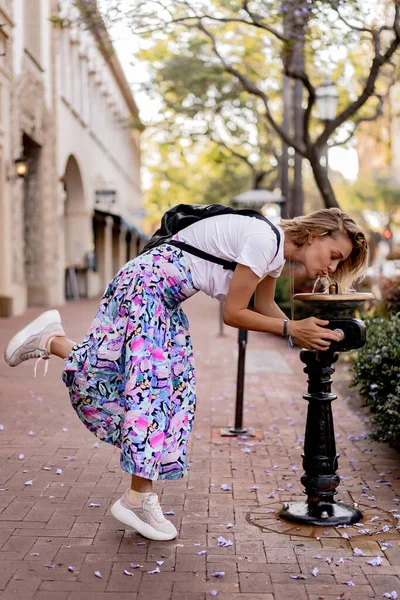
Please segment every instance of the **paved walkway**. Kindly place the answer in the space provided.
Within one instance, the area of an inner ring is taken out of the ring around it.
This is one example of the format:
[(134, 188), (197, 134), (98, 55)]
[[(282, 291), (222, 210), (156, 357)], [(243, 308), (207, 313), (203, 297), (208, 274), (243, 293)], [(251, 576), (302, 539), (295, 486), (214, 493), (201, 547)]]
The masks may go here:
[[(223, 600), (308, 600), (344, 598), (354, 600), (400, 596), (400, 537), (395, 528), (400, 492), (399, 454), (386, 446), (373, 443), (366, 438), (367, 417), (346, 394), (345, 371), (341, 366), (334, 377), (343, 393), (334, 404), (336, 432), (342, 481), (338, 498), (362, 503), (366, 521), (357, 529), (300, 529), (278, 521), (274, 513), (285, 500), (303, 499), (300, 479), (306, 403), (302, 398), (306, 384), (297, 350), (288, 353), (283, 339), (251, 332), (247, 366), (245, 424), (254, 428), (257, 437), (245, 439), (220, 438), (218, 429), (233, 422), (236, 368), (236, 331), (227, 327), (225, 337), (218, 337), (218, 304), (199, 294), (185, 303), (193, 331), (198, 377), (198, 406), (190, 450), (190, 473), (184, 480), (155, 484), (165, 511), (173, 511), (171, 518), (179, 530), (179, 538), (171, 542), (150, 542), (117, 524), (108, 509), (126, 487), (130, 478), (119, 469), (119, 451), (95, 439), (78, 420), (70, 406), (65, 388), (60, 381), (62, 361), (52, 360), (47, 378), (33, 379), (33, 364), (26, 364), (13, 371), (0, 361), (0, 454), (0, 600), (139, 600), (204, 600), (215, 596)], [(61, 308), (64, 324), (71, 338), (82, 339), (98, 303), (81, 301)], [(12, 333), (41, 311), (31, 310), (22, 317), (0, 321), (0, 340), (2, 348)], [(226, 545), (218, 545), (219, 537), (226, 539)], [(368, 561), (383, 562), (378, 566), (368, 565)]]

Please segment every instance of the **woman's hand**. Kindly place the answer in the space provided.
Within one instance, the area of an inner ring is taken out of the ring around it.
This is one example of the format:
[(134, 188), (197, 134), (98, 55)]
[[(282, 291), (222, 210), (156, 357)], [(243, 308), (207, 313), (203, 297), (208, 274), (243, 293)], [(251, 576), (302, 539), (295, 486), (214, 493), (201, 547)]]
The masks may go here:
[(289, 333), (293, 338), (295, 343), (301, 347), (307, 349), (323, 350), (323, 351), (328, 349), (332, 341), (340, 341), (340, 335), (332, 330), (322, 327), (329, 324), (329, 321), (319, 319), (314, 317), (310, 317), (302, 320), (290, 321), (288, 329)]

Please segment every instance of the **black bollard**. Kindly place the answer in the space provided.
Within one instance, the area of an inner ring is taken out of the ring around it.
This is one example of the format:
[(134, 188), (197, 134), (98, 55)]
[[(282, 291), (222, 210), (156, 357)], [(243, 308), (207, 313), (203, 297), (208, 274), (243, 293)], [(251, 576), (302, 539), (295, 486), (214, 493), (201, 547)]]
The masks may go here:
[[(246, 350), (248, 339), (248, 330), (239, 329), (238, 334), (238, 352), (237, 375), (236, 394), (235, 417), (235, 423), (234, 427), (221, 428), (220, 433), (221, 437), (232, 437), (240, 435), (246, 435), (250, 437), (255, 437), (254, 431), (243, 428), (243, 417), (244, 395), (245, 373), (245, 366)], [(249, 304), (249, 309), (254, 309), (255, 295), (253, 294)]]
[(219, 302), (219, 337), (223, 337), (224, 335), (224, 322), (223, 318), (224, 304), (223, 302)]
[(339, 456), (336, 451), (333, 417), (331, 404), (337, 397), (331, 392), (332, 376), (335, 370), (333, 364), (338, 360), (338, 352), (362, 347), (365, 343), (365, 324), (354, 317), (354, 311), (357, 306), (366, 300), (373, 298), (372, 294), (297, 294), (293, 298), (304, 301), (313, 315), (319, 318), (329, 320), (329, 328), (341, 332), (341, 341), (333, 343), (327, 351), (301, 350), (300, 357), (305, 366), (304, 371), (308, 376), (308, 392), (303, 396), (308, 403), (303, 460), (304, 473), (301, 478), (307, 497), (305, 502), (286, 503), (280, 513), (281, 518), (297, 523), (307, 525), (334, 526), (355, 523), (362, 519), (362, 514), (356, 505), (351, 506), (334, 500), (340, 480), (337, 474)]

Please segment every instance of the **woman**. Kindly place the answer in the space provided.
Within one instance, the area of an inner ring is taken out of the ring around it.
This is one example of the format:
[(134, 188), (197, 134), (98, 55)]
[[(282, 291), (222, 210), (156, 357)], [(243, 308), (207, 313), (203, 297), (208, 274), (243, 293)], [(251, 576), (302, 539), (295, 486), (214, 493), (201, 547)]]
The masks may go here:
[[(367, 265), (367, 243), (363, 232), (352, 219), (338, 209), (325, 209), (291, 220), (281, 220), (278, 238), (267, 222), (243, 215), (220, 215), (199, 221), (180, 231), (173, 239), (193, 246), (213, 256), (238, 263), (235, 271), (226, 270), (221, 265), (188, 253), (168, 243), (161, 244), (128, 262), (108, 286), (94, 320), (83, 342), (77, 345), (66, 337), (58, 310), (46, 311), (11, 339), (5, 353), (6, 362), (13, 367), (30, 358), (47, 359), (54, 355), (66, 360), (62, 379), (68, 387), (72, 406), (88, 429), (105, 442), (118, 446), (121, 450), (121, 468), (132, 476), (130, 489), (111, 507), (112, 514), (123, 523), (130, 526), (149, 539), (169, 540), (178, 536), (175, 527), (163, 514), (156, 494), (152, 492), (152, 481), (182, 478), (186, 471), (186, 452), (195, 412), (195, 375), (191, 340), (187, 320), (180, 303), (200, 290), (224, 302), (224, 322), (234, 327), (292, 337), (297, 344), (308, 349), (325, 350), (339, 337), (335, 332), (326, 328), (329, 322), (314, 317), (290, 322), (274, 302), (275, 283), (287, 258), (302, 263), (310, 279), (335, 274), (343, 292), (362, 275)], [(254, 311), (247, 308), (254, 292), (255, 296)]]

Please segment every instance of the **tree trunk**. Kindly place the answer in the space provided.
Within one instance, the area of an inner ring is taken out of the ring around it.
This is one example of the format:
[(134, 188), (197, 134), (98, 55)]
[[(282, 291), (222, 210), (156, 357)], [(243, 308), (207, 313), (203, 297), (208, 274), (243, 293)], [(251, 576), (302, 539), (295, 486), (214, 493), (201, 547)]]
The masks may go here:
[[(284, 64), (286, 75), (284, 79), (288, 79), (287, 75), (301, 75), (304, 71), (304, 47), (305, 33), (309, 16), (309, 12), (305, 0), (282, 0), (283, 20), (283, 27), (285, 35), (290, 41), (284, 47)], [(303, 100), (303, 82), (299, 79), (294, 79), (291, 96), (290, 117), (294, 140), (298, 146), (303, 146), (304, 141)], [(296, 152), (294, 160), (294, 174), (290, 210), (290, 217), (303, 215), (303, 197), (302, 156)]]
[(321, 165), (320, 161), (322, 153), (321, 153), (320, 149), (313, 147), (308, 156), (315, 180), (324, 202), (326, 208), (336, 207), (340, 208), (335, 196), (334, 192), (329, 179), (327, 169)]
[[(288, 218), (292, 217), (291, 196), (290, 192), (289, 169), (288, 160), (289, 162), (288, 146), (282, 139), (282, 145), (280, 165), (280, 181), (281, 195), (285, 198), (285, 202), (282, 208), (282, 215), (284, 218)], [(283, 73), (283, 123), (282, 125), (284, 130), (288, 135), (290, 132), (291, 97), (291, 83), (289, 78)]]
[[(303, 158), (300, 154), (296, 152), (295, 157), (293, 189), (292, 206), (292, 217), (303, 215), (304, 211), (303, 175), (302, 171)], [(300, 80), (296, 80), (294, 86), (294, 92), (293, 94), (294, 100), (293, 104), (294, 114), (295, 140), (297, 144), (301, 145), (303, 140), (303, 113), (304, 111), (302, 106), (303, 98), (303, 84)]]

